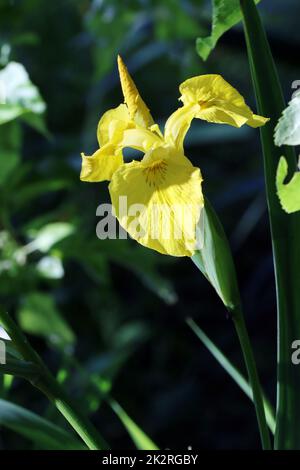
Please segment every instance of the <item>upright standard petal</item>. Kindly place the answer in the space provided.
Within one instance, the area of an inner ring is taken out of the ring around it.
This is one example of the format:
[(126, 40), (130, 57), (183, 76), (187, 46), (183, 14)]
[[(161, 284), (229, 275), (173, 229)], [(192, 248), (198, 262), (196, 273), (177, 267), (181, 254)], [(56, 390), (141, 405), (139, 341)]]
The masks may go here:
[(123, 136), (123, 130), (134, 127), (134, 124), (130, 117), (130, 115), (127, 106), (124, 104), (122, 104), (117, 107), (109, 110), (105, 112), (99, 121), (97, 129), (97, 136), (98, 142), (100, 147), (110, 142), (117, 142), (121, 140)]
[(121, 167), (114, 173), (109, 187), (112, 203), (117, 217), (122, 227), (138, 242), (161, 253), (176, 256), (192, 256), (196, 248), (196, 227), (203, 204), (203, 198), (201, 186), (202, 177), (199, 169), (194, 167), (188, 159), (182, 154), (174, 153), (174, 149), (167, 147), (160, 147), (145, 155), (144, 159), (140, 162), (132, 162)]
[(141, 128), (136, 128), (134, 129), (129, 129), (124, 131), (122, 140), (120, 144), (121, 148), (128, 147), (133, 148), (141, 151), (145, 153), (151, 149), (153, 149), (163, 144), (163, 139), (157, 135), (157, 133), (152, 132), (149, 130)]
[(171, 145), (180, 150), (182, 150), (185, 136), (190, 127), (191, 123), (193, 119), (197, 114), (200, 110), (200, 105), (193, 103), (182, 106), (177, 109), (168, 119), (165, 126), (164, 137), (166, 142)]
[(187, 80), (180, 85), (181, 99), (184, 104), (199, 103), (200, 109), (195, 117), (211, 122), (231, 125), (235, 127), (240, 127), (245, 124), (247, 124), (253, 127), (258, 127), (264, 125), (268, 119), (260, 116), (254, 115), (250, 108), (246, 104), (244, 98), (227, 82), (219, 75), (213, 74), (194, 77)]
[(82, 166), (80, 176), (80, 180), (87, 182), (99, 182), (107, 180), (110, 181), (113, 174), (123, 163), (123, 158), (121, 150), (116, 148), (114, 145), (108, 144), (102, 147), (98, 150), (91, 156), (87, 156), (83, 153), (81, 154), (82, 158)]
[(121, 57), (118, 54), (118, 66), (121, 85), (126, 105), (127, 105), (131, 119), (135, 121), (135, 123), (143, 127), (149, 127), (155, 124), (148, 108), (141, 97), (137, 89), (135, 84), (130, 75)]

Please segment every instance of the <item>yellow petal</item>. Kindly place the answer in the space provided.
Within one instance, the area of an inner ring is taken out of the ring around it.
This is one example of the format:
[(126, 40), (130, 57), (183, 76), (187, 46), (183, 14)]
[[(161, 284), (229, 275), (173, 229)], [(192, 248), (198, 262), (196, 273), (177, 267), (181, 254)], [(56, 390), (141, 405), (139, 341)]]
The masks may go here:
[(265, 117), (253, 114), (251, 118), (247, 121), (247, 125), (248, 125), (251, 127), (256, 128), (264, 125), (271, 119), (269, 118), (265, 118)]
[(203, 204), (203, 197), (201, 187), (202, 177), (199, 169), (192, 166), (191, 162), (181, 154), (174, 154), (174, 149), (164, 147), (160, 147), (145, 155), (144, 159), (140, 162), (135, 161), (122, 166), (114, 173), (109, 187), (112, 203), (117, 217), (122, 227), (136, 240), (143, 245), (164, 254), (175, 256), (192, 256), (196, 247), (196, 227)]
[(175, 147), (180, 150), (184, 149), (183, 148), (183, 144), (185, 136), (191, 124), (192, 119), (196, 116), (200, 109), (200, 106), (197, 104), (191, 103), (193, 104), (188, 104), (178, 109), (173, 113), (171, 115), (166, 122), (164, 136), (167, 143)]
[(152, 117), (148, 108), (142, 99), (121, 57), (118, 54), (118, 66), (121, 85), (126, 105), (127, 105), (131, 119), (135, 121), (139, 125), (143, 127), (149, 127), (154, 124)]
[(98, 124), (97, 133), (98, 142), (100, 147), (110, 142), (116, 142), (122, 139), (124, 129), (126, 129), (135, 126), (131, 119), (129, 113), (127, 106), (124, 104), (120, 104), (117, 108), (111, 109), (105, 112), (101, 118)]
[(230, 125), (234, 127), (240, 127), (247, 123), (249, 119), (249, 117), (242, 114), (233, 110), (227, 105), (225, 109), (220, 106), (215, 106), (211, 105), (206, 108), (204, 108), (198, 113), (196, 117), (197, 117), (208, 122)]
[(82, 153), (82, 165), (80, 177), (81, 181), (92, 182), (98, 182), (106, 180), (110, 180), (113, 174), (123, 163), (123, 159), (121, 151), (116, 149), (113, 145), (107, 144), (99, 149), (91, 156), (87, 156)]
[(227, 82), (219, 75), (212, 74), (194, 77), (185, 81), (180, 85), (181, 99), (184, 104), (198, 103), (201, 107), (196, 117), (203, 119), (209, 122), (228, 124), (236, 127), (240, 127), (245, 124), (253, 125), (254, 123), (257, 126), (265, 124), (266, 118), (254, 115), (250, 108), (246, 104), (244, 98)]
[(156, 124), (151, 125), (149, 129), (152, 132), (162, 138), (163, 138), (163, 135), (158, 124), (154, 123)]
[(128, 147), (133, 148), (141, 151), (146, 152), (151, 149), (157, 147), (163, 143), (163, 139), (159, 137), (156, 133), (150, 131), (150, 130), (139, 128), (134, 129), (129, 129), (124, 131), (122, 140), (120, 144), (121, 148)]

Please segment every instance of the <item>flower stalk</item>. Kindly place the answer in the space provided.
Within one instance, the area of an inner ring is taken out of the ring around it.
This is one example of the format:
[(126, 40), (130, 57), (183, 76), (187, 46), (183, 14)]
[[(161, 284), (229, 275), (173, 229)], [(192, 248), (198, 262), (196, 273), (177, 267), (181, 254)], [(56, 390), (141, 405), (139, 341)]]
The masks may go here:
[(267, 114), (271, 119), (270, 123), (261, 129), (261, 141), (263, 150), (265, 179), (272, 243), (276, 283), (278, 323), (277, 395), (275, 449), (300, 449), (300, 403), (299, 399), (300, 381), (300, 373), (291, 361), (291, 346), (294, 339), (300, 338), (300, 296), (299, 285), (300, 277), (299, 273), (300, 259), (299, 239), (300, 227), (300, 212), (289, 215), (282, 210), (276, 191), (276, 171), (280, 157), (284, 153), (289, 168), (292, 174), (296, 169), (296, 158), (295, 153), (291, 147), (285, 147), (282, 151), (274, 145), (274, 129), (285, 106), (279, 79), (267, 38), (255, 4), (252, 0), (240, 0), (244, 23), (244, 28), (250, 66), (259, 112)]
[(259, 379), (256, 365), (246, 326), (242, 309), (240, 295), (235, 267), (229, 243), (221, 223), (209, 201), (205, 199), (203, 219), (203, 248), (197, 252), (192, 258), (192, 260), (210, 282), (226, 307), (233, 322), (236, 330), (242, 351), (250, 383), (260, 434), (263, 449), (271, 449), (270, 437), (266, 419), (263, 401), (263, 394)]
[(263, 394), (259, 379), (255, 360), (243, 314), (241, 307), (237, 306), (232, 312), (232, 319), (238, 336), (244, 359), (247, 370), (252, 392), (260, 434), (263, 450), (271, 450), (271, 445), (270, 436), (267, 424), (263, 399)]

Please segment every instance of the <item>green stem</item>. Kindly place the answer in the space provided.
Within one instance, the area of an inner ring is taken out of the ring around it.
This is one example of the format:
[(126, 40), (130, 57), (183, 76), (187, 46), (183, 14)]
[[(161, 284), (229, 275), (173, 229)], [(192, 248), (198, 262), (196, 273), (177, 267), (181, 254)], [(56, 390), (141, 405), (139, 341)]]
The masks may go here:
[[(187, 324), (195, 334), (202, 342), (221, 366), (231, 377), (235, 382), (248, 397), (253, 401), (253, 394), (252, 387), (246, 379), (242, 374), (231, 362), (225, 355), (211, 340), (204, 332), (195, 321), (190, 318), (187, 318), (186, 321)], [(266, 418), (267, 423), (273, 435), (275, 432), (275, 414), (272, 406), (270, 402), (267, 397), (263, 394), (262, 398), (263, 400)]]
[(296, 367), (291, 362), (291, 347), (293, 340), (300, 338), (300, 295), (299, 286), (300, 278), (299, 274), (300, 258), (299, 240), (300, 226), (300, 213), (289, 215), (282, 210), (276, 192), (276, 172), (280, 155), (285, 154), (291, 173), (296, 169), (296, 156), (292, 148), (286, 147), (282, 150), (275, 146), (273, 138), (274, 128), (285, 106), (279, 79), (265, 32), (256, 7), (253, 0), (240, 0), (244, 23), (244, 28), (251, 71), (258, 107), (259, 113), (271, 118), (270, 122), (261, 129), (261, 140), (263, 149), (265, 178), (272, 242), (277, 294), (278, 328), (277, 396), (277, 408), (275, 442), (275, 449), (300, 449), (300, 403), (297, 395), (300, 389), (300, 375)]
[(0, 319), (3, 326), (9, 335), (13, 343), (25, 359), (35, 365), (39, 369), (40, 374), (35, 376), (30, 382), (49, 398), (48, 399), (54, 403), (56, 407), (86, 444), (90, 450), (98, 450), (107, 449), (107, 445), (94, 426), (80, 411), (77, 406), (67, 395), (62, 388), (56, 381), (40, 357), (31, 346), (22, 332), (10, 316), (4, 310), (0, 309)]
[(252, 389), (253, 397), (256, 413), (262, 444), (264, 450), (271, 450), (271, 444), (269, 431), (267, 425), (263, 400), (262, 390), (259, 379), (255, 360), (242, 311), (240, 307), (237, 307), (231, 312), (234, 325), (238, 336), (242, 351), (248, 374), (250, 384)]
[(204, 241), (203, 247), (192, 256), (192, 260), (211, 283), (222, 300), (232, 317), (240, 342), (248, 372), (250, 384), (252, 388), (253, 400), (255, 406), (261, 438), (263, 449), (271, 449), (270, 440), (263, 403), (263, 398), (255, 363), (251, 347), (242, 312), (240, 295), (235, 267), (230, 247), (223, 227), (217, 215), (207, 199), (205, 200), (203, 223)]

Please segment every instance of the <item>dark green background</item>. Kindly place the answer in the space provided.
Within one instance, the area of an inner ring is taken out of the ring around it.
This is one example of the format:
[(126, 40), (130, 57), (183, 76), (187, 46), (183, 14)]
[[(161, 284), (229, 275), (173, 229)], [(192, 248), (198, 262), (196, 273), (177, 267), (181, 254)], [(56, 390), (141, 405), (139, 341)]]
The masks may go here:
[[(106, 109), (117, 106), (122, 100), (116, 65), (117, 53), (122, 55), (155, 119), (161, 124), (177, 106), (178, 86), (185, 78), (204, 73), (219, 73), (242, 93), (248, 103), (255, 109), (254, 99), (241, 24), (222, 37), (206, 64), (196, 55), (195, 37), (209, 34), (211, 19), (209, 2), (198, 0), (131, 1), (41, 0), (0, 0), (0, 58), (2, 67), (10, 60), (21, 62), (40, 91), (47, 105), (46, 122), (50, 135), (48, 139), (20, 121), (17, 125), (16, 145), (21, 158), (14, 170), (0, 187), (0, 230), (8, 232), (8, 240), (0, 253), (1, 260), (14, 260), (16, 249), (30, 241), (28, 233), (50, 222), (68, 222), (74, 226), (74, 233), (54, 246), (50, 254), (61, 259), (66, 273), (61, 279), (51, 280), (41, 276), (36, 267), (43, 254), (34, 251), (22, 266), (13, 261), (11, 268), (0, 271), (0, 302), (20, 320), (25, 308), (32, 312), (31, 322), (47, 321), (49, 307), (67, 321), (77, 338), (72, 345), (67, 343), (62, 332), (44, 338), (40, 335), (32, 335), (31, 340), (54, 373), (64, 366), (70, 373), (64, 385), (74, 398), (79, 398), (81, 405), (113, 448), (132, 448), (132, 443), (111, 409), (99, 399), (87, 384), (85, 378), (70, 366), (69, 355), (75, 355), (88, 373), (99, 375), (112, 385), (112, 394), (139, 425), (162, 449), (191, 446), (212, 449), (259, 448), (259, 439), (253, 406), (205, 349), (184, 322), (185, 316), (192, 316), (238, 366), (244, 367), (233, 327), (219, 299), (201, 274), (189, 259), (168, 258), (145, 249), (132, 241), (101, 241), (96, 238), (96, 206), (109, 199), (106, 183), (92, 184), (80, 182), (80, 151), (90, 154), (97, 148), (96, 129), (99, 118)], [(249, 329), (265, 390), (274, 402), (276, 365), (276, 320), (274, 278), (263, 179), (262, 159), (258, 131), (248, 128), (237, 129), (196, 121), (186, 139), (186, 155), (203, 171), (204, 189), (216, 209), (229, 237), (236, 261)], [(291, 82), (300, 78), (299, 61), (300, 32), (298, 0), (262, 0), (260, 7), (287, 100), (292, 96)], [(29, 384), (16, 379), (6, 398), (63, 425), (63, 420)], [(0, 447), (4, 449), (32, 448), (32, 443), (7, 430), (1, 429)], [(2, 125), (0, 136), (3, 142), (10, 126)], [(0, 164), (6, 158), (7, 154), (2, 150)]]

